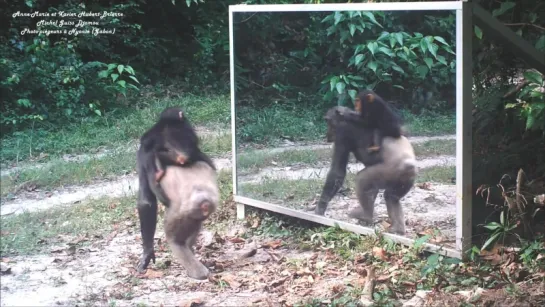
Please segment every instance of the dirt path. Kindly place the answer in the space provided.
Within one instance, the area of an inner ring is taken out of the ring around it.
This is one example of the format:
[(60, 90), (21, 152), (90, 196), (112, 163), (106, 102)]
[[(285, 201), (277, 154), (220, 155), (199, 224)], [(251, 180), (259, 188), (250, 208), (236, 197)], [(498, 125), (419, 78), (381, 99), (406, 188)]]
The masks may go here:
[[(276, 148), (265, 148), (261, 150), (271, 153), (278, 153), (290, 150), (303, 150), (322, 149), (331, 148), (333, 144), (324, 142), (315, 144), (302, 145), (292, 142), (286, 142), (285, 145), (281, 145)], [(408, 137), (412, 144), (423, 143), (428, 141), (439, 140), (449, 140), (456, 139), (456, 135), (442, 135), (438, 136), (422, 136)]]
[[(81, 162), (93, 159), (100, 159), (116, 153), (131, 152), (135, 152), (138, 148), (139, 140), (135, 139), (128, 142), (125, 145), (110, 149), (101, 148), (97, 148), (96, 152), (92, 154), (66, 154), (61, 157), (62, 160), (66, 162)], [(51, 162), (39, 163), (25, 162), (15, 165), (1, 165), (0, 176), (5, 176), (10, 174), (16, 172), (28, 169), (39, 169), (51, 165)], [(230, 132), (231, 131), (219, 129), (215, 131), (205, 127), (196, 127), (195, 129), (198, 135), (202, 137), (216, 137)]]
[[(242, 266), (227, 267), (230, 260), (240, 255), (243, 244), (234, 244), (228, 241), (222, 245), (206, 242), (215, 248), (201, 248), (204, 237), (213, 238), (212, 234), (205, 231), (201, 235), (197, 247), (204, 263), (217, 267), (221, 264), (228, 268), (212, 270), (218, 282), (208, 281), (198, 281), (188, 278), (183, 268), (170, 258), (170, 253), (165, 250), (163, 244), (156, 252), (157, 262), (171, 261), (172, 265), (164, 269), (158, 267), (151, 263), (145, 275), (136, 273), (134, 267), (141, 252), (140, 238), (131, 229), (124, 229), (110, 238), (94, 241), (90, 245), (71, 250), (66, 245), (64, 250), (54, 247), (55, 253), (26, 257), (12, 257), (7, 264), (12, 272), (2, 277), (1, 306), (67, 306), (81, 304), (88, 306), (103, 306), (114, 301), (116, 306), (134, 306), (142, 302), (149, 306), (167, 305), (189, 306), (192, 301), (202, 300), (206, 306), (246, 306), (251, 302), (261, 299), (266, 302), (268, 296), (267, 285), (273, 283), (276, 275), (268, 274), (273, 266), (277, 272), (288, 269), (286, 263), (276, 263), (270, 254), (261, 249)], [(276, 252), (282, 257), (308, 259), (313, 253), (298, 253), (285, 249), (281, 249)], [(265, 273), (260, 284), (250, 280), (260, 271)], [(155, 237), (164, 242), (164, 235), (159, 231)]]
[[(15, 199), (3, 202), (0, 208), (0, 216), (23, 213), (24, 211), (31, 212), (47, 209), (56, 206), (68, 205), (80, 202), (86, 199), (96, 199), (106, 196), (113, 197), (117, 197), (134, 195), (138, 190), (138, 177), (134, 175), (123, 176), (116, 180), (88, 185), (82, 186), (75, 185), (48, 192), (42, 191), (23, 192), (19, 195), (17, 195)], [(232, 167), (229, 159), (214, 159), (214, 163), (219, 170)]]
[[(237, 178), (239, 183), (256, 183), (260, 182), (264, 179), (280, 179), (295, 180), (306, 179), (304, 180), (313, 179), (325, 179), (326, 176), (329, 169), (329, 164), (326, 164), (319, 167), (305, 167), (297, 168), (289, 166), (285, 167), (274, 167), (262, 168), (260, 172), (254, 174), (239, 176)], [(421, 169), (436, 166), (454, 166), (456, 162), (456, 158), (452, 156), (437, 156), (439, 157), (428, 158), (417, 160), (417, 168)], [(349, 163), (347, 167), (347, 172), (356, 173), (362, 169), (364, 169), (364, 165), (360, 163)]]
[[(68, 162), (81, 162), (93, 159), (100, 159), (113, 154), (121, 152), (135, 152), (138, 148), (138, 140), (132, 140), (127, 145), (112, 149), (98, 149), (96, 153), (92, 154), (83, 154), (75, 155), (67, 154), (62, 156), (62, 160)], [(327, 143), (312, 144), (308, 145), (299, 145), (291, 142), (284, 145), (270, 149), (261, 149), (271, 153), (276, 153), (291, 150), (307, 150), (316, 149), (331, 148), (332, 145)], [(0, 176), (5, 176), (15, 172), (21, 171), (27, 169), (39, 169), (50, 165), (50, 162), (40, 163), (35, 163), (23, 162), (18, 165), (2, 165), (0, 172)], [(412, 137), (410, 139), (412, 143), (420, 143), (432, 140), (448, 140), (455, 139), (456, 135), (446, 135), (442, 136), (434, 136)], [(210, 131), (205, 128), (196, 129), (199, 135), (210, 136), (222, 135), (230, 132), (225, 130), (215, 131)]]
[[(0, 215), (2, 216), (21, 213), (25, 211), (33, 212), (33, 211), (46, 209), (54, 206), (69, 205), (88, 199), (94, 199), (106, 196), (114, 197), (134, 195), (137, 191), (138, 187), (138, 178), (134, 175), (123, 176), (116, 180), (81, 186), (74, 185), (51, 191), (39, 191), (25, 192), (10, 200), (3, 200), (0, 209)], [(324, 178), (327, 173), (327, 166), (318, 169), (312, 168), (293, 170), (274, 167), (268, 168), (255, 175), (240, 176), (238, 181), (243, 182), (259, 181), (265, 176), (287, 176), (291, 178), (308, 178), (310, 173), (310, 176), (318, 174), (319, 178)], [(451, 165), (456, 160), (452, 157), (435, 157), (437, 158), (424, 159), (419, 161), (419, 167), (428, 167), (436, 165)], [(288, 146), (277, 148), (263, 150), (269, 152), (287, 151), (288, 150), (316, 148), (320, 146), (324, 148), (331, 147), (330, 143), (326, 145), (312, 145), (315, 147), (303, 146)], [(213, 159), (218, 169), (218, 170), (231, 168), (231, 163), (230, 159)], [(454, 136), (438, 137), (419, 137), (411, 138), (411, 141), (415, 143), (441, 139), (452, 139)], [(354, 172), (364, 167), (360, 164), (354, 163), (349, 165), (349, 171)], [(84, 159), (90, 156), (80, 156), (73, 159)], [(109, 153), (105, 152), (99, 155), (105, 156)]]
[[(52, 247), (50, 251), (43, 254), (30, 256), (17, 256), (2, 260), (1, 306), (54, 306), (58, 305), (113, 306), (156, 306), (163, 305), (191, 306), (201, 302), (201, 306), (262, 306), (291, 305), (295, 302), (311, 298), (332, 297), (348, 284), (363, 287), (363, 280), (356, 262), (340, 262), (328, 250), (304, 252), (281, 245), (269, 238), (251, 237), (256, 243), (241, 238), (247, 228), (235, 222), (226, 234), (216, 235), (206, 230), (201, 234), (196, 249), (200, 258), (211, 268), (212, 276), (208, 281), (196, 281), (187, 277), (184, 269), (174, 260), (166, 247), (161, 222), (156, 233), (156, 248), (157, 264), (151, 264), (145, 275), (137, 274), (134, 269), (141, 251), (141, 242), (138, 229), (133, 222), (123, 226), (105, 238), (63, 237), (64, 245)], [(138, 179), (134, 176), (124, 176), (113, 182), (106, 182), (85, 186), (74, 186), (54, 191), (51, 196), (41, 192), (20, 195), (18, 199), (4, 203), (1, 207), (1, 214), (17, 214), (25, 210), (34, 211), (64, 204), (68, 205), (92, 198), (105, 196), (116, 197), (135, 193)], [(454, 214), (455, 193), (452, 185), (433, 184), (425, 189), (415, 187), (406, 198), (408, 224), (417, 223), (426, 226), (415, 213), (422, 212), (431, 221), (439, 221)], [(259, 173), (240, 177), (241, 182), (254, 182), (269, 174), (277, 174), (296, 179), (311, 173), (325, 175), (323, 168), (294, 170), (278, 168), (266, 168)], [(346, 209), (357, 205), (355, 198), (340, 194), (333, 198), (326, 215), (340, 219)], [(454, 165), (455, 159), (451, 156), (418, 160), (419, 169), (437, 165)], [(405, 296), (398, 294), (398, 302), (413, 306), (420, 306), (431, 299), (418, 296), (409, 290)], [(330, 144), (303, 146), (287, 146), (271, 150), (279, 151), (298, 149), (327, 148)], [(237, 263), (232, 261), (253, 246), (257, 247), (255, 255)], [(383, 198), (379, 197), (376, 213), (379, 220), (387, 216)], [(218, 169), (231, 168), (231, 159), (215, 159)], [(466, 296), (457, 292), (449, 294), (453, 302), (467, 301)], [(413, 143), (437, 139), (454, 139), (453, 135), (448, 137), (412, 138)], [(387, 277), (378, 283), (391, 282), (390, 271), (386, 270), (378, 274)], [(350, 164), (349, 171), (354, 172), (364, 167), (356, 164)], [(494, 301), (501, 302), (505, 299), (500, 297)], [(437, 305), (446, 300), (435, 300)], [(414, 305), (415, 298), (420, 301)]]

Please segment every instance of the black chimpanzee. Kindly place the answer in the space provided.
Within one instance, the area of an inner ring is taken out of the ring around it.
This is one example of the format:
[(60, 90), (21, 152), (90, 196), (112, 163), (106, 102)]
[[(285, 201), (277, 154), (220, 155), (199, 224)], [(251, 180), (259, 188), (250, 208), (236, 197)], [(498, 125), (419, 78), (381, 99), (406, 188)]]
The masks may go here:
[(365, 168), (358, 173), (356, 179), (356, 193), (361, 207), (349, 213), (352, 217), (360, 219), (367, 224), (372, 223), (374, 211), (374, 202), (380, 188), (385, 190), (384, 196), (389, 216), (392, 223), (390, 231), (400, 234), (405, 234), (405, 221), (400, 199), (405, 196), (414, 185), (416, 174), (416, 162), (413, 147), (404, 135), (397, 138), (389, 137), (383, 137), (382, 146), (377, 153), (371, 154), (368, 150), (369, 146), (373, 141), (374, 130), (346, 119), (340, 114), (347, 114), (354, 111), (345, 107), (335, 107), (328, 110), (325, 117), (328, 125), (327, 142), (333, 142), (333, 155), (331, 165), (319, 200), (315, 210), (316, 215), (324, 215), (328, 204), (343, 184), (350, 153), (353, 153), (356, 159), (364, 164)]

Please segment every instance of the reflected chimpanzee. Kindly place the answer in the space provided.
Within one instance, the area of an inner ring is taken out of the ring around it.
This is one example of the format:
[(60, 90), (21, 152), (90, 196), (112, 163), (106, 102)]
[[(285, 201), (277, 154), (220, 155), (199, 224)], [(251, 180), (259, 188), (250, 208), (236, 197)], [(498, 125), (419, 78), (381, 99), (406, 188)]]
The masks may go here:
[(392, 223), (390, 231), (399, 234), (405, 234), (405, 224), (403, 211), (400, 201), (414, 185), (416, 174), (416, 163), (414, 151), (412, 146), (406, 137), (402, 136), (398, 138), (383, 137), (382, 146), (377, 153), (370, 154), (368, 148), (373, 140), (374, 131), (344, 118), (341, 114), (346, 114), (354, 111), (345, 107), (336, 107), (329, 109), (325, 117), (328, 125), (327, 142), (333, 142), (333, 157), (323, 190), (315, 211), (316, 215), (324, 215), (328, 204), (343, 184), (346, 175), (346, 171), (350, 153), (353, 153), (356, 159), (364, 164), (365, 168), (356, 175), (356, 193), (361, 207), (348, 214), (353, 217), (359, 219), (366, 224), (372, 223), (374, 211), (374, 202), (380, 188), (385, 190), (384, 196), (386, 203), (388, 214)]
[(385, 137), (399, 138), (402, 134), (401, 119), (380, 96), (370, 90), (364, 90), (359, 92), (355, 100), (355, 112), (349, 109), (351, 112), (343, 112), (343, 110), (338, 110), (343, 118), (360, 124), (369, 129), (374, 129), (375, 133), (373, 138), (372, 143), (368, 149), (371, 153), (379, 150), (382, 139)]

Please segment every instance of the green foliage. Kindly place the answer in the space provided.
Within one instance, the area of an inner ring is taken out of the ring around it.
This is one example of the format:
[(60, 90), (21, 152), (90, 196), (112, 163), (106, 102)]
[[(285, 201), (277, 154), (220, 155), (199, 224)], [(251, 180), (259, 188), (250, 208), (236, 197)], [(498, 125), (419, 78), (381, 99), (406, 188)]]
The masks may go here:
[(506, 237), (513, 229), (518, 226), (515, 224), (510, 224), (508, 219), (505, 219), (506, 211), (502, 211), (500, 215), (500, 223), (496, 222), (491, 222), (484, 226), (487, 229), (491, 231), (490, 237), (488, 239), (482, 246), (481, 251), (489, 248), (499, 240)]
[[(332, 98), (331, 96), (355, 98), (358, 89), (363, 88), (373, 89), (380, 83), (387, 83), (390, 87), (402, 89), (413, 88), (424, 82), (431, 81), (437, 86), (455, 85), (455, 54), (450, 45), (445, 39), (433, 33), (426, 35), (419, 32), (408, 33), (404, 31), (389, 32), (377, 19), (386, 22), (395, 18), (393, 13), (352, 11), (331, 13), (321, 21), (328, 26), (327, 35), (337, 43), (330, 44), (329, 50), (347, 58), (346, 74), (329, 76), (321, 83), (326, 85), (321, 89), (327, 92), (326, 99)], [(393, 29), (393, 24), (387, 24), (388, 29)], [(453, 19), (452, 15), (446, 18)]]
[[(47, 35), (43, 33), (36, 35), (25, 35), (18, 29), (33, 28), (40, 30), (53, 30), (64, 29), (58, 25), (43, 25), (31, 18), (12, 18), (9, 30), (0, 32), (0, 40), (7, 43), (0, 46), (0, 80), (1, 106), (0, 125), (4, 131), (17, 129), (39, 121), (56, 124), (75, 118), (82, 118), (95, 115), (102, 115), (104, 111), (115, 107), (117, 93), (126, 94), (126, 88), (136, 89), (135, 85), (128, 82), (127, 77), (133, 82), (138, 82), (133, 67), (114, 64), (121, 75), (111, 74), (112, 81), (108, 82), (104, 77), (98, 74), (100, 69), (107, 65), (100, 61), (92, 61), (86, 60), (85, 50), (90, 42), (95, 44), (102, 39), (106, 39), (107, 35)], [(33, 1), (27, 1), (26, 5), (36, 10), (54, 13), (60, 10), (70, 13), (78, 13), (86, 6), (69, 3), (62, 3), (56, 7), (41, 8)], [(18, 11), (28, 11), (24, 3), (10, 5), (6, 15)], [(107, 10), (119, 13), (131, 5), (115, 5)], [(107, 21), (113, 26), (123, 26), (118, 19), (111, 18)], [(93, 30), (90, 25), (72, 29), (84, 32)], [(78, 21), (67, 17), (65, 21)]]
[(525, 128), (528, 130), (538, 130), (545, 131), (545, 93), (543, 90), (545, 87), (545, 80), (543, 74), (533, 70), (525, 71), (523, 75), (527, 83), (517, 94), (517, 103), (507, 103), (505, 106), (506, 109), (515, 109), (519, 118), (526, 122)]

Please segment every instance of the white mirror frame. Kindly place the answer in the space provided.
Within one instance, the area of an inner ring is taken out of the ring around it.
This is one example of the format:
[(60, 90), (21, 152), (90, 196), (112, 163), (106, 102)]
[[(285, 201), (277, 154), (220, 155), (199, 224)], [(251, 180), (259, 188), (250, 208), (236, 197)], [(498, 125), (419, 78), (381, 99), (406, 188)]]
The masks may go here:
[[(231, 109), (232, 149), (232, 172), (234, 200), (237, 204), (237, 218), (241, 219), (245, 218), (245, 206), (247, 205), (330, 226), (338, 226), (343, 229), (365, 235), (375, 235), (375, 229), (332, 219), (324, 216), (320, 216), (241, 196), (237, 194), (237, 167), (235, 95), (233, 14), (237, 12), (294, 12), (347, 11), (351, 10), (368, 11), (420, 11), (427, 10), (431, 11), (444, 10), (456, 11), (456, 248), (452, 249), (426, 243), (424, 249), (456, 258), (465, 258), (467, 250), (471, 248), (472, 225), (472, 114), (472, 48), (473, 28), (471, 3), (463, 1), (443, 1), (439, 2), (405, 2), (371, 3), (315, 4), (284, 4), (262, 5), (229, 5), (230, 77)], [(412, 245), (413, 239), (389, 233), (383, 233), (384, 237), (405, 245)]]

